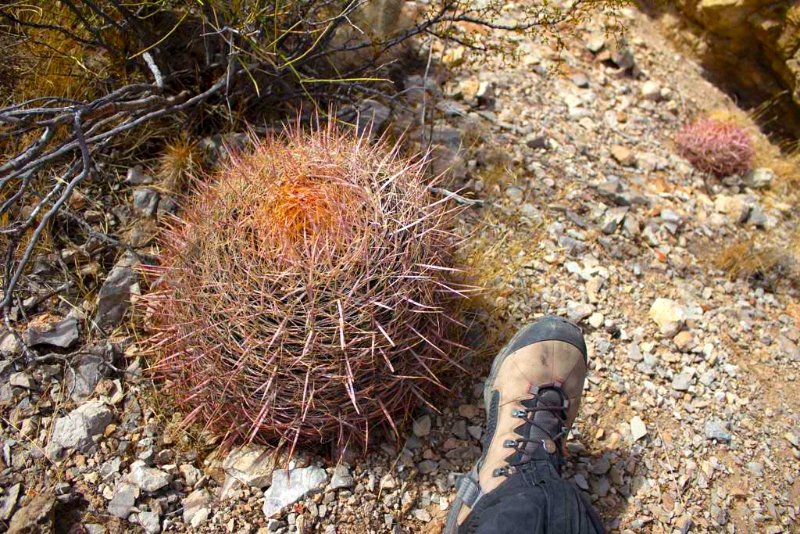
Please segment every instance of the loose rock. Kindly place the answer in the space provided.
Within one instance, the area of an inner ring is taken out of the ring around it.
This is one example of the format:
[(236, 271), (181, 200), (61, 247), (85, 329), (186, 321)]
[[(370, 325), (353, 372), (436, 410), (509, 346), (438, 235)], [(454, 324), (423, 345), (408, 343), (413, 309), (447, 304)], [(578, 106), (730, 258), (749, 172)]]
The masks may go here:
[(281, 459), (276, 451), (260, 445), (251, 444), (233, 450), (226, 458), (223, 463), (225, 473), (247, 485), (259, 488), (263, 488), (271, 484), (272, 474)]
[(744, 181), (747, 186), (756, 189), (764, 189), (769, 188), (775, 179), (775, 172), (768, 168), (756, 168), (747, 173), (744, 178)]
[(687, 351), (693, 348), (695, 345), (694, 335), (689, 331), (681, 331), (672, 339), (678, 349), (681, 351)]
[(68, 317), (54, 324), (44, 327), (30, 327), (26, 332), (26, 344), (30, 346), (49, 345), (65, 349), (69, 348), (78, 340), (80, 335), (78, 327), (78, 321), (73, 317)]
[(21, 492), (22, 485), (20, 482), (8, 487), (0, 499), (0, 520), (7, 522), (16, 508), (17, 501)]
[(149, 534), (157, 534), (161, 532), (160, 515), (156, 512), (139, 512), (137, 519), (140, 526)]
[(634, 416), (630, 421), (631, 434), (634, 441), (637, 441), (642, 438), (646, 436), (648, 433), (646, 426), (643, 420), (638, 416)]
[(126, 482), (120, 482), (114, 489), (114, 494), (108, 504), (108, 513), (119, 518), (126, 519), (131, 513), (139, 496), (139, 488)]
[(197, 528), (208, 520), (211, 512), (209, 506), (212, 500), (211, 494), (205, 489), (200, 489), (192, 492), (182, 501), (183, 509), (183, 521), (194, 528)]
[(48, 532), (52, 532), (54, 525), (54, 509), (56, 501), (53, 495), (46, 493), (33, 497), (30, 502), (20, 509), (13, 516), (9, 525), (8, 534), (35, 534)]
[(656, 81), (648, 80), (642, 85), (641, 90), (641, 94), (644, 99), (653, 101), (657, 101), (661, 99), (661, 87)]
[(624, 146), (620, 145), (613, 145), (611, 148), (611, 154), (614, 159), (621, 165), (626, 166), (633, 166), (636, 164), (636, 160), (632, 151), (628, 148)]
[(330, 485), (331, 489), (351, 488), (354, 484), (354, 479), (350, 472), (350, 470), (345, 464), (339, 464), (334, 470)]
[(150, 218), (156, 215), (160, 196), (158, 192), (149, 188), (137, 188), (133, 193), (133, 204), (134, 210), (142, 216)]
[(22, 346), (16, 336), (10, 333), (4, 333), (0, 338), (0, 354), (7, 356), (14, 356), (18, 354), (22, 351)]
[(567, 315), (570, 320), (577, 323), (589, 317), (594, 311), (594, 306), (590, 304), (571, 301), (567, 303)]
[(732, 435), (729, 431), (729, 424), (726, 422), (714, 417), (707, 419), (704, 427), (704, 431), (707, 438), (715, 440), (722, 443), (730, 443), (732, 439)]
[(673, 337), (681, 329), (686, 318), (686, 313), (683, 307), (677, 302), (673, 300), (664, 298), (657, 298), (651, 307), (649, 313), (654, 322), (657, 324), (662, 335), (666, 337)]
[(128, 479), (141, 490), (151, 493), (155, 492), (169, 484), (170, 478), (167, 473), (158, 469), (149, 467), (142, 461), (136, 461), (131, 466), (131, 473)]
[(114, 267), (108, 275), (99, 292), (95, 322), (103, 328), (108, 329), (113, 329), (120, 324), (130, 305), (130, 299), (138, 280), (138, 276), (134, 267), (139, 261), (128, 252)]
[(289, 470), (276, 470), (273, 475), (272, 486), (264, 493), (264, 504), (262, 510), (266, 518), (270, 518), (276, 513), (313, 492), (321, 490), (327, 482), (327, 475), (323, 469), (315, 466)]
[(688, 391), (688, 390), (692, 383), (693, 377), (691, 373), (687, 372), (683, 372), (675, 375), (672, 381), (672, 388), (678, 391)]
[(418, 437), (424, 437), (430, 434), (431, 428), (431, 417), (428, 415), (423, 415), (413, 421), (413, 433)]
[(94, 437), (102, 434), (105, 429), (113, 419), (113, 415), (110, 409), (100, 401), (91, 401), (70, 412), (66, 417), (61, 417), (56, 420), (48, 451), (57, 457), (63, 449), (76, 449), (82, 452), (88, 452), (95, 447)]

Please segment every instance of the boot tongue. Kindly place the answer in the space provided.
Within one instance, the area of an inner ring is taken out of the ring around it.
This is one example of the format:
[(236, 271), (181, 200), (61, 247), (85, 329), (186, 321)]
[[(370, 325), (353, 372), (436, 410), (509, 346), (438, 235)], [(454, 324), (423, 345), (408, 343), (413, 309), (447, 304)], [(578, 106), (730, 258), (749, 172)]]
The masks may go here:
[[(552, 440), (561, 432), (563, 425), (563, 420), (558, 417), (559, 412), (546, 410), (538, 410), (533, 413), (533, 419), (537, 425), (528, 425), (528, 438), (539, 443), (543, 440)], [(538, 397), (529, 401), (523, 401), (523, 405), (529, 408), (536, 406), (543, 406), (562, 407), (563, 403), (562, 397), (560, 393), (554, 389), (545, 389), (540, 391)], [(529, 443), (526, 448), (526, 452), (531, 453), (537, 448), (537, 443)]]

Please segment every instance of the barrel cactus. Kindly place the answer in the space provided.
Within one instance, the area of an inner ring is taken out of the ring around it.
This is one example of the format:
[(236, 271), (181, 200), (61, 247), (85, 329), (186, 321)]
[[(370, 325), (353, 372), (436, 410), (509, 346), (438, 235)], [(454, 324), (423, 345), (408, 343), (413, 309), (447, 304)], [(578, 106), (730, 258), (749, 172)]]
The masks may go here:
[(190, 422), (196, 422), (230, 442), (286, 442), (297, 444), (366, 440), (370, 431), (381, 423), (395, 431), (413, 407), (442, 387), (441, 374), (457, 363), (451, 305), (459, 294), (452, 283), (451, 252), (454, 237), (448, 229), (453, 210), (444, 200), (432, 198), (423, 159), (407, 159), (385, 140), (374, 143), (351, 130), (330, 125), (304, 130), (292, 127), (282, 134), (253, 142), (253, 149), (236, 154), (210, 178), (197, 181), (195, 193), (161, 239), (162, 259), (153, 273), (159, 281), (144, 299), (148, 308), (154, 358), (151, 367)]
[(746, 130), (740, 126), (730, 121), (707, 118), (699, 120), (684, 127), (676, 136), (676, 143), (680, 154), (699, 170), (721, 178), (737, 174), (742, 175), (751, 169), (754, 153), (752, 142)]

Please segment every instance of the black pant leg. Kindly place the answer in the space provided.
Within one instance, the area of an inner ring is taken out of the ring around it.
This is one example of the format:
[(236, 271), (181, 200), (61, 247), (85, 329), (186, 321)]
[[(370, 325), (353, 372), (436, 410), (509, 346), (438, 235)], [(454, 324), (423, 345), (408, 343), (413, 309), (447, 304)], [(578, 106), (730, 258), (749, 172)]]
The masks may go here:
[(549, 461), (544, 460), (525, 465), (496, 489), (480, 499), (463, 525), (459, 529), (459, 534), (599, 534), (605, 531), (599, 516), (574, 484), (562, 479)]

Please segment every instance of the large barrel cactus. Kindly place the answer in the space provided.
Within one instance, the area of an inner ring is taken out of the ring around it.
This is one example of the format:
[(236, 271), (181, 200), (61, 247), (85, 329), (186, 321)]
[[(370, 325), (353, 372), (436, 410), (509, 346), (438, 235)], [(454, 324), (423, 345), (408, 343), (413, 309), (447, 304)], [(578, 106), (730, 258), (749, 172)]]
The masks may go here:
[(237, 154), (218, 173), (203, 181), (162, 240), (163, 261), (156, 269), (161, 281), (145, 299), (150, 311), (155, 357), (152, 366), (189, 421), (198, 422), (230, 441), (247, 441), (303, 443), (365, 439), (378, 422), (395, 429), (413, 407), (439, 387), (441, 373), (455, 363), (457, 344), (449, 339), (455, 322), (447, 311), (457, 293), (449, 282), (453, 271), (449, 265), (453, 237), (448, 230), (451, 207), (431, 196), (422, 161), (405, 159), (385, 141), (374, 143), (350, 130), (329, 125), (308, 130), (291, 129), (279, 136), (255, 141), (253, 150)]

